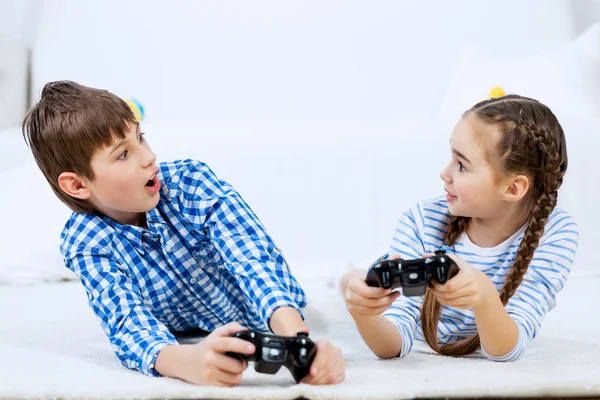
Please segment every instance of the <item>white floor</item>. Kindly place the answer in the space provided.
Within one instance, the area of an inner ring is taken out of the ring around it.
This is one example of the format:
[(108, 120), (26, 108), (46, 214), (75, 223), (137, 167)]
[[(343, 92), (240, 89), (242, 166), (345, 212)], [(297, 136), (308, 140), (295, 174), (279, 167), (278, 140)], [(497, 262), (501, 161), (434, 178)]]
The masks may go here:
[(336, 386), (317, 387), (305, 385), (295, 385), (287, 370), (283, 369), (276, 375), (257, 374), (251, 367), (247, 370), (241, 387), (230, 389), (197, 387), (167, 378), (150, 378), (124, 368), (115, 358), (107, 340), (87, 305), (83, 291), (76, 282), (28, 287), (0, 286), (0, 356), (0, 398), (47, 398), (54, 397), (66, 399), (147, 398), (231, 398), (289, 399), (302, 396), (313, 399), (393, 399), (421, 397), (468, 396), (569, 396), (600, 395), (600, 277), (572, 277), (559, 297), (559, 305), (546, 319), (540, 335), (532, 344), (524, 358), (514, 363), (497, 363), (477, 358), (457, 359), (433, 355), (425, 347), (417, 348), (406, 359), (382, 361), (372, 355), (360, 339), (346, 311), (341, 298), (321, 280), (308, 277), (299, 277), (309, 296), (310, 305), (306, 312), (315, 337), (328, 337), (343, 348), (347, 364), (346, 382)]

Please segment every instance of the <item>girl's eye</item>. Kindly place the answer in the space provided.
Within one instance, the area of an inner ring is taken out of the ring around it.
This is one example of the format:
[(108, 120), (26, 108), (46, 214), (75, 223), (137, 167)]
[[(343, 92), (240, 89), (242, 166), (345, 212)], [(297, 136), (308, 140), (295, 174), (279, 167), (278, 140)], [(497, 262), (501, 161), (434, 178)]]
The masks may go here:
[(466, 171), (466, 170), (463, 163), (459, 161), (457, 161), (457, 162), (459, 166), (459, 172), (461, 172)]
[(119, 155), (118, 159), (122, 160), (126, 159), (126, 158), (128, 154), (128, 150), (125, 150)]

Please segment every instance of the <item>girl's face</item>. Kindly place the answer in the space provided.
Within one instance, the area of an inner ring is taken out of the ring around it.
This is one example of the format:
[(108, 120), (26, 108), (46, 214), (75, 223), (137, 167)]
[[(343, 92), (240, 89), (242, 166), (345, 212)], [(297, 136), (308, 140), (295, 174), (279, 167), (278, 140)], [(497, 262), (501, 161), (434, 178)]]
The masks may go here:
[(451, 152), (451, 158), (449, 163), (441, 172), (440, 177), (445, 183), (444, 187), (449, 205), (449, 210), (452, 215), (475, 218), (496, 218), (501, 216), (505, 213), (507, 205), (504, 200), (507, 187), (506, 183), (499, 171), (499, 163), (498, 156), (494, 149), (500, 138), (501, 133), (499, 127), (482, 121), (472, 115), (467, 115), (458, 122), (453, 131), (450, 142)]

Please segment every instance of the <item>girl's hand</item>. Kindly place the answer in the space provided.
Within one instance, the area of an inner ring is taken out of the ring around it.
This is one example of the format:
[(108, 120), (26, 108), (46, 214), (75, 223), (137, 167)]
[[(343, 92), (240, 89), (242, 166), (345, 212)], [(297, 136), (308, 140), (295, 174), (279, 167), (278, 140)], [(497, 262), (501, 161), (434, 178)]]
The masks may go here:
[[(434, 280), (431, 281), (430, 289), (440, 303), (446, 306), (461, 309), (473, 309), (485, 303), (493, 296), (498, 296), (498, 293), (492, 281), (481, 271), (459, 257), (453, 254), (446, 254), (459, 266), (459, 272), (451, 279), (444, 284), (440, 284)], [(423, 257), (433, 256), (433, 254), (427, 254)]]
[(376, 316), (381, 314), (388, 309), (393, 302), (400, 296), (400, 292), (381, 288), (368, 286), (365, 281), (364, 272), (359, 276), (354, 276), (349, 279), (344, 293), (344, 297), (347, 309), (353, 318), (370, 317)]

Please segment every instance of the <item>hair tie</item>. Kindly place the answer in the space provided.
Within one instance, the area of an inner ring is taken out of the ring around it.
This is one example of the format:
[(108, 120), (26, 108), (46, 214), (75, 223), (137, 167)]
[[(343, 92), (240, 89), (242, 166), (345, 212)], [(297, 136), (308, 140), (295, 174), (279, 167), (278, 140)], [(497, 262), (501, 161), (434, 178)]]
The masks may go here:
[(451, 247), (446, 245), (442, 245), (439, 249), (440, 250), (442, 250), (446, 252), (446, 253), (453, 252), (454, 252), (454, 249)]
[(505, 92), (504, 91), (501, 87), (497, 86), (491, 89), (489, 93), (489, 98), (491, 99), (505, 96)]
[(131, 109), (137, 122), (139, 123), (143, 121), (145, 112), (143, 107), (139, 101), (137, 99), (133, 98), (123, 98), (123, 101), (125, 101)]

